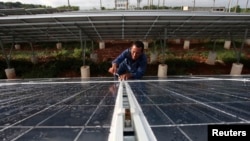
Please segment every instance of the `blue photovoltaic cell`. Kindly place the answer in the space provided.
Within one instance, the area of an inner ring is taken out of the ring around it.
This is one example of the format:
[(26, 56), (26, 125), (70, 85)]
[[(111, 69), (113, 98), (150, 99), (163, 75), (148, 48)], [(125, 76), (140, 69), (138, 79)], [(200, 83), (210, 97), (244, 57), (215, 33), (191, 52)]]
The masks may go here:
[[(43, 140), (77, 141), (84, 140), (107, 141), (111, 124), (119, 82), (113, 78), (70, 79), (51, 79), (14, 80), (0, 80), (0, 140), (8, 141), (9, 140), (25, 141), (36, 140), (36, 141)], [(239, 77), (227, 76), (176, 76), (164, 78), (150, 77), (146, 77), (142, 80), (127, 81), (128, 82), (152, 130), (158, 141), (191, 141), (207, 141), (207, 125), (212, 124), (223, 124), (250, 123), (250, 76), (237, 76)]]
[(49, 140), (58, 141), (69, 141), (74, 140), (74, 139), (77, 135), (80, 130), (80, 129), (61, 128), (60, 128), (37, 128), (33, 129), (29, 132), (25, 134), (21, 137), (16, 140), (19, 141), (32, 140), (37, 141)]
[(111, 124), (116, 97), (115, 90), (118, 88), (110, 89), (119, 82), (114, 82), (110, 78), (102, 82), (96, 82), (95, 78), (90, 80), (72, 79), (50, 79), (18, 80), (2, 81), (0, 84), (0, 140), (6, 141), (11, 140), (25, 141), (34, 140), (38, 141), (41, 140), (65, 141), (82, 140), (84, 139), (100, 141), (107, 140)]
[(158, 79), (158, 81), (137, 81), (129, 83), (134, 93), (136, 98), (140, 104), (144, 114), (154, 133), (158, 141), (183, 141), (187, 140), (200, 141), (207, 141), (207, 124), (222, 124), (249, 123), (250, 119), (250, 89), (249, 76), (231, 77), (233, 76), (187, 77), (169, 77), (165, 79)]
[[(186, 126), (182, 126), (176, 127), (177, 126), (171, 127), (152, 127), (152, 129), (154, 133), (157, 138), (158, 141), (191, 141), (189, 140), (198, 141), (206, 141), (207, 139), (207, 127), (204, 125), (194, 125), (188, 126), (190, 125), (184, 125)], [(187, 134), (188, 136), (188, 137), (184, 135)], [(185, 134), (182, 133), (184, 132)]]

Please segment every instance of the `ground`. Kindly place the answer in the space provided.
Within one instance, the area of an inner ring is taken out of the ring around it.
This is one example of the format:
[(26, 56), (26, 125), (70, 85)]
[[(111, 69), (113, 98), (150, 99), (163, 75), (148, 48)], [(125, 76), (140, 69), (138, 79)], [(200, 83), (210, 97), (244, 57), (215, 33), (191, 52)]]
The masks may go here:
[[(188, 50), (183, 49), (183, 44), (168, 44), (167, 49), (168, 54), (165, 54), (167, 58), (164, 63), (168, 66), (168, 75), (226, 75), (230, 74), (231, 69), (234, 62), (225, 62), (221, 60), (216, 59), (214, 66), (206, 63), (207, 57), (204, 53), (210, 50), (202, 45), (204, 44), (191, 44)], [(107, 72), (109, 67), (112, 66), (110, 62), (114, 59), (126, 48), (130, 47), (130, 43), (126, 42), (105, 42), (105, 48), (103, 49), (96, 48), (94, 51), (98, 56), (97, 64), (91, 67), (91, 77), (100, 77), (113, 76)], [(81, 60), (77, 59), (79, 63), (72, 64), (74, 61), (63, 62), (59, 61), (56, 65), (61, 64), (58, 66), (63, 68), (63, 72), (59, 70), (55, 77), (80, 77), (80, 70)], [(148, 58), (148, 62), (147, 70), (145, 76), (157, 76), (158, 67), (163, 57), (158, 57), (157, 61), (153, 63), (150, 63), (150, 45), (148, 50), (146, 48), (145, 52)], [(241, 74), (250, 74), (250, 46), (245, 46), (243, 52), (246, 60), (241, 60), (241, 62), (244, 66)], [(55, 57), (51, 57), (46, 54), (39, 57), (39, 61), (42, 66), (50, 67), (50, 69), (53, 69), (53, 66), (47, 66), (48, 62), (55, 60)], [(35, 51), (36, 53), (44, 51), (44, 47), (35, 47)], [(51, 52), (59, 52), (60, 50), (54, 48), (50, 49), (46, 49), (46, 51)], [(22, 48), (19, 52), (26, 51), (30, 51), (30, 48)], [(36, 66), (28, 66), (33, 69), (40, 66), (34, 65)], [(23, 73), (18, 72), (21, 78), (22, 78)], [(65, 46), (65, 50), (73, 49), (75, 48), (66, 48)], [(1, 61), (4, 58), (0, 56)], [(28, 52), (27, 56), (28, 55), (32, 52)], [(5, 67), (2, 63), (2, 67), (5, 68)], [(20, 70), (25, 69), (23, 68), (19, 68)], [(5, 76), (2, 73), (1, 77)], [(34, 72), (39, 74), (40, 72)], [(29, 73), (25, 71), (24, 73)], [(161, 52), (161, 49), (158, 50)], [(40, 77), (39, 75), (36, 76)], [(86, 57), (89, 58), (89, 56)]]
[[(198, 44), (190, 45), (190, 50), (184, 50), (182, 45), (170, 44), (172, 45), (168, 46), (168, 50), (175, 53), (175, 58), (186, 59), (185, 56), (191, 49), (193, 52), (189, 58), (190, 59), (196, 62), (197, 63), (193, 66), (183, 68), (182, 64), (179, 64), (179, 66), (174, 66), (176, 70), (173, 70), (173, 65), (169, 64), (169, 72), (170, 74), (174, 74), (197, 75), (218, 75), (216, 74), (225, 75), (230, 74), (231, 69), (232, 67), (232, 63), (225, 63), (221, 60), (216, 60), (214, 65), (210, 65), (206, 63), (207, 57), (208, 56), (203, 56), (202, 53), (208, 49), (204, 48), (202, 44)], [(105, 49), (99, 49), (95, 51), (98, 55), (100, 60), (104, 61), (108, 60), (113, 59), (122, 51), (128, 47), (129, 47), (129, 43), (108, 43), (104, 44), (106, 45)], [(158, 74), (157, 73), (159, 62), (157, 62), (153, 64), (148, 64), (146, 75), (150, 76), (154, 76)], [(247, 46), (245, 51), (245, 55), (249, 61), (250, 58), (250, 54), (249, 49), (250, 47)], [(243, 67), (242, 74), (250, 74), (250, 68), (246, 67)], [(185, 71), (183, 72), (178, 72), (180, 73), (171, 72), (173, 71)], [(179, 70), (182, 69), (184, 70)]]

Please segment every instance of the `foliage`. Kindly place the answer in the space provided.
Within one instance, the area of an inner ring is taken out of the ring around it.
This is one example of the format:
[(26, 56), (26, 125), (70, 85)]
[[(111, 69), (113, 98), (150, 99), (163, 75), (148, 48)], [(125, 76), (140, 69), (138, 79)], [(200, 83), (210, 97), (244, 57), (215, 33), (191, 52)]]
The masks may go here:
[(70, 54), (68, 50), (64, 49), (61, 49), (57, 51), (54, 51), (52, 55), (55, 57), (57, 57), (55, 58), (60, 60), (61, 59), (66, 59)]
[(71, 7), (67, 6), (64, 5), (62, 6), (57, 7), (58, 9), (63, 10), (67, 10), (78, 11), (79, 10), (79, 6), (69, 6)]
[(231, 8), (230, 11), (235, 11), (233, 12), (240, 13), (242, 11), (239, 5), (236, 6)]
[[(26, 9), (35, 8), (53, 8), (50, 6), (41, 5), (29, 4), (24, 4), (20, 2), (0, 2), (0, 6), (1, 4), (4, 8), (8, 9), (13, 8), (22, 8)], [(57, 7), (58, 9), (63, 10), (67, 10), (78, 11), (80, 9), (79, 6), (71, 6), (69, 7), (64, 5), (62, 6)]]
[(33, 8), (50, 8), (50, 6), (39, 5), (31, 4), (23, 4), (20, 2), (0, 2), (0, 5), (3, 5), (5, 9), (6, 8), (26, 8), (24, 9)]
[(205, 48), (211, 51), (216, 51), (225, 50), (224, 47), (224, 41), (216, 41), (216, 44), (213, 43), (215, 42), (210, 41), (212, 42), (209, 42), (205, 44), (204, 45)]
[[(23, 71), (21, 75), (19, 75), (20, 77), (25, 78), (49, 78), (58, 77), (58, 75), (62, 72), (69, 70), (75, 71), (79, 71), (79, 66), (81, 66), (81, 60), (73, 59), (67, 58), (69, 59), (63, 60), (54, 60), (49, 62), (41, 63), (32, 66), (29, 71)], [(23, 66), (25, 65), (24, 63)]]
[(169, 59), (164, 62), (168, 65), (169, 70), (168, 68), (168, 74), (171, 75), (185, 75), (187, 71), (188, 68), (192, 68), (196, 67), (197, 64), (198, 63), (193, 60), (189, 59), (182, 60), (184, 59)]
[(73, 58), (81, 58), (82, 56), (82, 49), (78, 48), (75, 48), (72, 55)]
[(154, 10), (161, 9), (167, 9), (180, 10), (183, 8), (181, 7), (171, 7), (163, 6), (153, 5), (149, 6), (147, 5), (142, 7), (144, 8), (142, 9), (150, 9)]
[(91, 68), (90, 73), (95, 75), (98, 76), (107, 76), (109, 73), (106, 71), (110, 68), (108, 67), (111, 67), (111, 63), (107, 61), (103, 62), (101, 62), (97, 64), (93, 62), (93, 64), (92, 62), (90, 66)]
[[(55, 48), (55, 43), (47, 43), (40, 44), (35, 53), (38, 58), (39, 62), (37, 64), (33, 64), (29, 61), (32, 54), (29, 45), (26, 49), (22, 46), (21, 50), (13, 50), (12, 55), (11, 66), (15, 68), (17, 77), (20, 78), (48, 78), (59, 77), (63, 76), (64, 72), (74, 72), (74, 75), (78, 75), (80, 78), (80, 68), (83, 64), (82, 55), (82, 50), (78, 41), (74, 43), (69, 42), (63, 44), (63, 49), (59, 50)], [(193, 56), (197, 56), (198, 55), (204, 58), (208, 56), (208, 51), (213, 49), (213, 42), (207, 43), (202, 47), (202, 51), (192, 48), (187, 51), (185, 50), (179, 51), (169, 49), (164, 51), (161, 50), (162, 42), (158, 40), (149, 44), (159, 51), (158, 63), (164, 63), (168, 65), (168, 75), (186, 75), (189, 70), (195, 68), (198, 63), (193, 60)], [(85, 64), (90, 66), (90, 70), (91, 76), (111, 76), (107, 71), (110, 66), (111, 66), (111, 62), (107, 61), (103, 62), (95, 62), (91, 61), (88, 55), (99, 45), (95, 43), (93, 46), (91, 42), (86, 42), (86, 55)], [(224, 45), (224, 41), (220, 41), (216, 43), (215, 50), (217, 54), (217, 59), (222, 60), (225, 64), (230, 65), (236, 61), (236, 56), (235, 52), (233, 48), (226, 50), (223, 45)], [(2, 56), (0, 56), (0, 70), (2, 70), (0, 73), (0, 79), (6, 79), (4, 69), (6, 69), (6, 63)], [(241, 55), (241, 60), (240, 62), (244, 64), (244, 68), (250, 68), (250, 60), (247, 60), (245, 56), (246, 56), (248, 51), (244, 51)], [(148, 70), (146, 71), (147, 75), (155, 74), (156, 76), (158, 64), (148, 64)], [(150, 50), (146, 50), (146, 53), (150, 53)], [(237, 47), (241, 44), (236, 42)], [(219, 69), (216, 73), (221, 73)], [(41, 47), (43, 50), (38, 49)]]
[[(235, 59), (236, 61), (237, 57), (236, 52), (233, 50), (229, 50), (225, 51), (218, 51), (217, 53), (217, 57), (219, 60), (223, 60), (223, 61)], [(244, 58), (245, 54), (241, 53), (241, 57), (239, 58)]]
[(153, 41), (155, 42), (149, 43), (149, 49), (150, 53), (154, 53), (159, 54), (157, 53), (161, 51), (159, 51), (161, 48), (161, 42), (162, 41), (158, 40)]
[(249, 13), (250, 12), (250, 8), (248, 8), (243, 10), (242, 11), (242, 12), (246, 12)]
[(4, 60), (0, 60), (0, 71), (1, 69), (0, 74), (0, 79), (6, 78), (4, 70), (7, 68), (7, 65), (5, 61)]

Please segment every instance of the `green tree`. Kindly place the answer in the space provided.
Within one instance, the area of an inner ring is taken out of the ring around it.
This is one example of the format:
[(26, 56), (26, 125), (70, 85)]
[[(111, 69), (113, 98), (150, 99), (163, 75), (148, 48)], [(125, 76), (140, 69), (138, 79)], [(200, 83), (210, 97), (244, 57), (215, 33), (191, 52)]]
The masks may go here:
[[(63, 10), (67, 10), (78, 11), (79, 10), (79, 6), (70, 6), (70, 7), (63, 5), (64, 6), (60, 6), (56, 8)], [(69, 8), (70, 8), (70, 9), (69, 10)]]
[(231, 11), (233, 11), (237, 13), (240, 13), (241, 11), (241, 9), (239, 5), (236, 6), (231, 8)]

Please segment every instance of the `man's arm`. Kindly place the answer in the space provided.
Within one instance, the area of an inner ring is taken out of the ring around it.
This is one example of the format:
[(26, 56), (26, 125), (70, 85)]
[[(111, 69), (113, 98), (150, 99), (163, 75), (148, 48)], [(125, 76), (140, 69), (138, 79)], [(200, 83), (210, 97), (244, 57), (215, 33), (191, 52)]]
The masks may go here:
[(143, 56), (142, 57), (142, 58), (139, 63), (139, 65), (136, 71), (137, 72), (131, 73), (131, 77), (135, 79), (141, 79), (144, 75), (146, 71), (147, 63), (147, 59), (145, 55)]
[(112, 73), (110, 74), (115, 74), (117, 72), (117, 68), (120, 63), (125, 59), (128, 52), (129, 52), (127, 48), (126, 50), (123, 51), (116, 59), (112, 61), (112, 66), (113, 67), (109, 68), (108, 72)]
[(116, 64), (119, 65), (126, 57), (129, 52), (129, 50), (127, 49), (123, 51), (116, 59), (112, 61), (112, 64)]
[(115, 63), (113, 63), (111, 68), (109, 68), (108, 72), (112, 73), (110, 74), (115, 74), (117, 71), (117, 66), (119, 66)]

